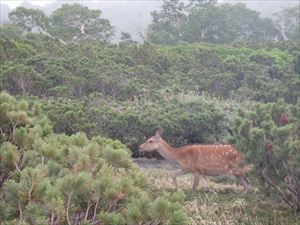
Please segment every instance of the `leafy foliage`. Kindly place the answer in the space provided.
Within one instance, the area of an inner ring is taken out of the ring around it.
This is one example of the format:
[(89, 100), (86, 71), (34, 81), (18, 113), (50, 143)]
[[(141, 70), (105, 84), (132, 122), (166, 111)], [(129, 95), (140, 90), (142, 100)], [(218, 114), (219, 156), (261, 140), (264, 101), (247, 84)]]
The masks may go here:
[(300, 37), (299, 31), (300, 25), (300, 16), (299, 9), (300, 5), (299, 5), (292, 8), (288, 8), (274, 14), (276, 25), (282, 37), (282, 39), (286, 40), (291, 39), (299, 39)]
[(218, 97), (262, 101), (275, 101), (279, 98), (283, 98), (289, 102), (296, 102), (299, 95), (299, 80), (298, 65), (299, 47), (298, 42), (280, 43), (261, 46), (259, 45), (249, 46), (243, 43), (234, 43), (230, 45), (188, 44), (183, 43), (173, 47), (157, 46), (147, 43), (138, 46), (134, 44), (108, 45), (96, 42), (77, 45), (64, 45), (54, 40), (46, 38), (37, 40), (33, 37), (26, 36), (26, 40), (19, 39), (15, 40), (0, 39), (1, 55), (1, 89), (17, 95), (54, 96), (80, 99), (92, 93), (100, 93), (104, 96), (110, 96), (115, 100), (129, 100), (145, 98), (158, 98), (160, 92), (168, 91), (174, 93), (194, 91), (198, 96), (205, 92)]
[(55, 38), (59, 39), (61, 43), (72, 42), (77, 42), (91, 40), (109, 41), (114, 34), (114, 29), (108, 20), (101, 18), (101, 10), (91, 10), (77, 3), (71, 5), (65, 4), (60, 8), (56, 9), (48, 18), (43, 11), (36, 9), (29, 9), (22, 7), (18, 7), (9, 14), (10, 21), (25, 32), (36, 32), (51, 38)]
[(86, 7), (84, 7), (79, 4), (75, 4), (71, 5), (65, 4), (60, 8), (56, 10), (52, 13), (50, 17), (51, 25), (49, 29), (52, 34), (57, 37), (65, 41), (69, 41), (76, 40), (74, 41), (91, 40), (99, 40), (108, 41), (112, 37), (113, 33), (113, 27), (111, 26), (109, 21), (100, 17), (102, 11), (98, 10), (91, 10)]
[[(153, 133), (159, 127), (163, 127), (169, 131), (168, 139), (176, 146), (184, 144), (199, 142), (213, 142), (222, 141), (230, 129), (231, 111), (238, 106), (237, 102), (247, 100), (266, 101), (275, 101), (279, 98), (283, 98), (288, 102), (295, 103), (299, 95), (299, 75), (297, 70), (299, 49), (296, 42), (270, 44), (260, 48), (258, 44), (253, 46), (237, 42), (231, 45), (189, 44), (183, 43), (173, 47), (159, 46), (147, 43), (138, 46), (133, 43), (114, 45), (108, 45), (99, 42), (64, 45), (59, 42), (48, 38), (34, 39), (27, 37), (14, 40), (1, 39), (0, 43), (2, 64), (0, 77), (1, 83), (1, 90), (6, 90), (15, 95), (34, 96), (44, 99), (41, 102), (54, 126), (55, 132), (71, 134), (82, 131), (90, 137), (100, 134), (107, 137), (120, 140), (133, 151), (136, 157), (138, 144)], [(220, 102), (220, 98), (233, 100)], [(27, 97), (36, 102), (37, 98)]]
[(258, 42), (267, 42), (280, 40), (297, 39), (297, 34), (295, 33), (299, 27), (299, 12), (298, 7), (292, 8), (275, 14), (276, 19), (260, 17), (258, 12), (248, 9), (245, 4), (240, 3), (236, 4), (224, 4), (216, 5), (214, 1), (190, 1), (190, 4), (184, 5), (185, 1), (173, 1), (165, 0), (160, 11), (154, 11), (152, 14), (153, 20), (149, 27), (147, 35), (147, 40), (154, 43), (168, 45), (174, 45), (181, 41), (186, 41), (190, 43), (199, 42), (226, 43), (239, 40)]
[[(296, 9), (288, 9), (274, 15), (275, 20), (260, 17), (257, 12), (247, 9), (244, 4), (228, 5), (216, 5), (214, 0), (165, 0), (160, 11), (152, 12), (153, 22), (149, 27), (146, 42), (139, 44), (133, 41), (130, 34), (122, 32), (121, 43), (109, 44), (115, 30), (108, 20), (102, 18), (100, 10), (91, 10), (78, 4), (64, 5), (47, 17), (42, 11), (20, 7), (10, 13), (11, 24), (0, 26), (0, 89), (18, 96), (18, 100), (5, 92), (0, 94), (0, 224), (186, 224), (186, 218), (180, 208), (185, 196), (181, 193), (172, 193), (153, 191), (145, 178), (133, 164), (130, 157), (138, 155), (137, 146), (159, 127), (166, 129), (166, 138), (175, 146), (198, 142), (224, 142), (233, 133), (237, 147), (246, 153), (247, 158), (256, 166), (257, 175), (261, 177), (267, 191), (278, 196), (291, 207), (299, 211), (299, 117), (300, 81), (299, 14)], [(244, 108), (237, 113), (238, 106)], [(253, 101), (262, 102), (256, 105)]]
[(131, 161), (130, 152), (124, 145), (119, 142), (99, 136), (88, 139), (84, 133), (78, 133), (71, 136), (54, 134), (47, 119), (42, 113), (38, 105), (29, 105), (25, 100), (17, 100), (3, 91), (0, 96), (1, 129), (0, 150), (0, 186), (1, 190), (0, 199), (1, 215), (0, 222), (4, 224), (16, 223), (25, 224), (115, 224), (157, 223), (172, 224), (176, 221), (184, 224), (185, 216), (180, 209), (183, 199), (174, 198), (177, 194), (164, 193), (164, 197), (156, 197), (150, 190), (146, 179)]
[(137, 150), (138, 145), (145, 140), (145, 137), (152, 135), (158, 127), (164, 128), (168, 131), (166, 137), (175, 145), (182, 145), (188, 143), (211, 142), (221, 141), (226, 136), (230, 121), (231, 121), (232, 107), (237, 107), (237, 104), (233, 102), (222, 102), (218, 99), (209, 97), (208, 95), (196, 96), (189, 94), (174, 95), (165, 93), (161, 100), (154, 101), (144, 100), (138, 101), (112, 102), (102, 97), (96, 96), (90, 96), (82, 101), (63, 99), (55, 99), (42, 102), (43, 106), (54, 126), (55, 131), (61, 133), (73, 134), (77, 131), (84, 131), (91, 136), (97, 134), (120, 140), (132, 150), (136, 157), (138, 153)]
[(35, 29), (45, 29), (47, 22), (46, 16), (43, 11), (36, 9), (28, 9), (24, 7), (19, 7), (14, 11), (9, 14), (9, 17), (11, 21), (11, 22), (21, 28), (26, 32), (30, 32), (34, 30)]
[(286, 204), (299, 211), (300, 207), (299, 202), (300, 194), (299, 190), (300, 184), (300, 173), (299, 169), (300, 161), (300, 142), (299, 144), (300, 136), (300, 101), (295, 105), (289, 105), (280, 100), (278, 102), (266, 104), (256, 104), (250, 112), (240, 111), (235, 123), (235, 129), (234, 127), (237, 148), (245, 152), (248, 160), (255, 164), (257, 172), (262, 179), (262, 183), (270, 193), (280, 195)]
[[(216, 4), (217, 0), (164, 0), (160, 10), (156, 10), (151, 13), (153, 20), (148, 27), (146, 36), (146, 40), (157, 44), (170, 45), (174, 45), (181, 41), (186, 41), (190, 43), (199, 42), (226, 43), (239, 40), (255, 42), (266, 42), (282, 40), (299, 40), (299, 6), (283, 10), (274, 14), (269, 18), (262, 18), (258, 12), (248, 9), (245, 4), (240, 3), (236, 4)], [(77, 4), (65, 4), (61, 7), (57, 9), (48, 17), (43, 11), (36, 9), (28, 9), (20, 6), (9, 14), (10, 22), (15, 25), (26, 33), (30, 32), (39, 33), (51, 38), (57, 38), (61, 43), (78, 42), (96, 40), (109, 42), (114, 35), (114, 29), (109, 20), (101, 18), (101, 10), (91, 10), (86, 7), (76, 3)], [(134, 42), (129, 38), (130, 42)]]

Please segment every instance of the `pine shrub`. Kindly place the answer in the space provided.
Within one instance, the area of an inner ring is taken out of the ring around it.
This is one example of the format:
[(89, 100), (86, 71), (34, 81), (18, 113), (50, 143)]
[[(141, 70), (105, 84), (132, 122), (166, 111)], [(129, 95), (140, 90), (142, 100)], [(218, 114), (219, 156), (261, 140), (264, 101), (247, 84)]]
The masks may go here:
[(235, 121), (235, 141), (238, 149), (244, 151), (249, 161), (255, 165), (257, 174), (261, 179), (263, 185), (270, 194), (274, 196), (278, 196), (288, 205), (292, 208), (298, 211), (300, 210), (300, 126), (300, 99), (296, 105), (290, 105), (281, 100), (274, 103), (258, 103), (254, 105), (252, 109), (248, 112), (240, 110)]
[(13, 224), (49, 224), (53, 225), (64, 224), (95, 224), (115, 225), (132, 224), (183, 224), (185, 217), (180, 207), (184, 197), (179, 193), (172, 194), (160, 193), (153, 193), (147, 180), (132, 161), (130, 151), (120, 142), (98, 136), (90, 139), (82, 132), (70, 136), (63, 134), (54, 134), (49, 122), (37, 105), (29, 104), (25, 101), (17, 99), (4, 92), (0, 94), (1, 133), (0, 144), (0, 223), (8, 225)]

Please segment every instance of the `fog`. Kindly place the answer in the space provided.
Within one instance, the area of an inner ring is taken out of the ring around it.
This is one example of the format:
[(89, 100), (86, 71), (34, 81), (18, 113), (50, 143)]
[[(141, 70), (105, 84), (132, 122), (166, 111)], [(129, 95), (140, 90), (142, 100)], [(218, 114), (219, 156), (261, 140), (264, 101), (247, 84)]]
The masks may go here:
[[(116, 29), (116, 35), (115, 39), (118, 40), (120, 36), (121, 31), (131, 33), (134, 40), (141, 40), (146, 31), (147, 27), (152, 20), (150, 13), (155, 10), (158, 10), (162, 3), (163, 2), (158, 0), (136, 1), (131, 0), (109, 1), (59, 1), (54, 1), (1, 1), (1, 23), (5, 23), (8, 22), (8, 13), (17, 6), (22, 6), (28, 8), (33, 8), (42, 9), (47, 14), (49, 14), (66, 3), (71, 4), (76, 2), (86, 6), (92, 9), (101, 9), (103, 17), (109, 19), (111, 23)], [(248, 8), (260, 12), (261, 16), (270, 16), (274, 13), (280, 11), (285, 8), (296, 6), (299, 2), (298, 0), (272, 1), (267, 0), (263, 1), (246, 1), (224, 0), (219, 0), (219, 3), (235, 3), (242, 2), (246, 4)]]

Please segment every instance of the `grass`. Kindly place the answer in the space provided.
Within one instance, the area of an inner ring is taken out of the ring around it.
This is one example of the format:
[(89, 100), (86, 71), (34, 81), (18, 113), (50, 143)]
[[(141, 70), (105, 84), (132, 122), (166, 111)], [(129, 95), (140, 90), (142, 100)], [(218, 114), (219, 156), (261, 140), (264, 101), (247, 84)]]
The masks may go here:
[[(192, 175), (187, 175), (178, 178), (179, 187), (187, 196), (184, 206), (184, 210), (187, 215), (189, 225), (229, 225), (238, 224), (261, 225), (293, 225), (300, 224), (300, 215), (287, 209), (284, 205), (265, 195), (257, 188), (253, 188), (253, 192), (243, 195), (243, 188), (236, 184), (234, 180), (223, 178), (214, 178), (206, 177), (201, 180), (196, 192), (191, 192), (192, 180)], [(149, 178), (154, 190), (161, 190), (176, 191), (171, 176), (174, 170), (162, 168), (152, 168), (150, 169), (143, 169), (147, 177)]]

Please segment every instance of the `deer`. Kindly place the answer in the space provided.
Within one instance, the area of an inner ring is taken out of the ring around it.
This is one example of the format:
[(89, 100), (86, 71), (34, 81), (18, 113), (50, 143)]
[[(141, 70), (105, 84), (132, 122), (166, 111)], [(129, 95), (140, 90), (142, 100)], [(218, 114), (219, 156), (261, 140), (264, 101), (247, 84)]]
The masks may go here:
[(175, 185), (176, 189), (178, 189), (177, 177), (187, 174), (193, 174), (193, 181), (192, 190), (196, 191), (201, 176), (209, 176), (230, 175), (238, 179), (244, 188), (246, 194), (250, 188), (250, 182), (245, 176), (245, 174), (252, 169), (252, 165), (248, 164), (241, 165), (244, 161), (244, 155), (236, 150), (233, 145), (223, 145), (219, 144), (215, 145), (203, 144), (194, 144), (176, 148), (171, 146), (161, 137), (163, 130), (159, 129), (154, 136), (150, 137), (146, 142), (139, 146), (139, 152), (150, 152), (156, 150), (161, 156), (167, 160), (175, 162), (179, 165), (180, 169), (173, 174), (173, 182)]

